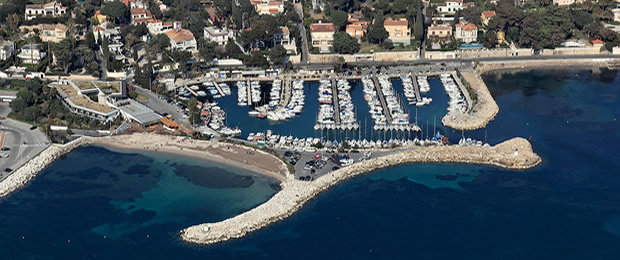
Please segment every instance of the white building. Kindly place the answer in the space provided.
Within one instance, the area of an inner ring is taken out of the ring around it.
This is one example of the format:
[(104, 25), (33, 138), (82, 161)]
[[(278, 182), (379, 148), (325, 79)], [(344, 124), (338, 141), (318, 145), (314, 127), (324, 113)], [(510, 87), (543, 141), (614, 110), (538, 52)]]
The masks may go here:
[(614, 14), (614, 21), (619, 22), (620, 22), (620, 6), (616, 7), (616, 8), (612, 10), (613, 16)]
[(474, 24), (468, 23), (464, 23), (464, 21), (461, 21), (461, 23), (455, 25), (455, 31), (454, 36), (456, 40), (459, 40), (465, 43), (469, 43), (478, 41), (477, 40), (477, 36), (478, 30), (476, 25)]
[(50, 3), (42, 4), (32, 4), (26, 5), (25, 10), (25, 20), (31, 20), (37, 17), (54, 17), (61, 16), (65, 14), (67, 8), (62, 6), (62, 4), (55, 1)]
[(2, 61), (6, 60), (12, 56), (15, 52), (15, 47), (13, 42), (9, 41), (0, 41), (0, 60)]
[(228, 31), (227, 29), (220, 28), (213, 26), (209, 27), (205, 27), (204, 30), (204, 38), (209, 41), (215, 42), (219, 45), (224, 45), (231, 39), (233, 39), (233, 35), (232, 31)]
[(21, 59), (23, 64), (38, 64), (46, 55), (46, 53), (40, 50), (40, 45), (38, 44), (28, 44), (23, 46), (20, 50), (20, 52), (17, 57)]
[(184, 29), (177, 29), (173, 30), (170, 30), (164, 34), (166, 34), (170, 40), (170, 50), (180, 50), (193, 52), (197, 51), (197, 44), (195, 39), (193, 35), (190, 30)]
[(462, 10), (463, 8), (463, 1), (461, 0), (447, 0), (446, 2), (440, 3), (437, 4), (437, 9), (438, 13), (447, 14), (455, 14), (457, 10)]
[(147, 24), (147, 28), (149, 31), (149, 33), (153, 35), (164, 34), (170, 30), (181, 29), (182, 23), (181, 21), (167, 22), (163, 22), (160, 20), (149, 20)]
[(105, 36), (108, 40), (108, 48), (110, 52), (117, 55), (121, 55), (123, 50), (124, 45), (122, 41), (122, 36), (120, 32), (120, 27), (110, 28), (106, 28), (99, 26), (93, 26), (93, 32), (95, 39), (96, 43), (102, 44), (98, 42), (100, 37), (102, 40)]

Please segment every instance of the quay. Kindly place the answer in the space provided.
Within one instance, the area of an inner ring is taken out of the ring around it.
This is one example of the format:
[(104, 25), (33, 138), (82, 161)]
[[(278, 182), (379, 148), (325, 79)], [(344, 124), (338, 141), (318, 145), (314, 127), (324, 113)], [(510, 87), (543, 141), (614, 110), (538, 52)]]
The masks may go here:
[[(460, 77), (454, 73), (452, 75), (466, 98), (468, 105), (468, 112), (450, 116), (443, 116), (442, 121), (443, 125), (458, 130), (475, 130), (485, 127), (496, 116), (499, 111), (499, 108), (479, 73), (475, 72), (460, 72), (465, 82), (461, 81)], [(475, 102), (472, 98), (472, 95), (476, 97)], [(465, 87), (464, 84), (468, 84), (469, 88)]]
[(373, 76), (372, 79), (374, 84), (375, 90), (376, 90), (383, 109), (383, 112), (386, 117), (386, 123), (388, 126), (392, 125), (393, 120), (389, 109), (388, 108), (386, 101), (380, 86), (381, 86), (376, 76)]
[(416, 148), (389, 155), (378, 157), (349, 166), (324, 175), (311, 182), (296, 180), (289, 174), (281, 184), (282, 189), (266, 202), (249, 211), (228, 219), (218, 222), (195, 225), (179, 231), (181, 238), (188, 242), (199, 244), (212, 244), (242, 237), (248, 234), (292, 215), (306, 203), (317, 195), (340, 182), (355, 176), (379, 169), (402, 164), (419, 163), (455, 163), (488, 165), (517, 170), (532, 168), (541, 163), (541, 158), (532, 151), (530, 143), (526, 139), (520, 138), (514, 138), (492, 147), (464, 146), (457, 145)]
[(336, 126), (340, 126), (340, 110), (338, 94), (337, 84), (336, 80), (334, 76), (330, 77), (330, 78), (332, 89), (332, 95), (334, 111), (334, 118), (335, 124)]
[(197, 92), (196, 92), (189, 87), (185, 86), (184, 88), (192, 94), (192, 95), (197, 96), (198, 96)]
[(252, 107), (253, 102), (252, 95), (251, 81), (248, 78), (246, 87), (247, 89), (247, 100), (248, 106)]

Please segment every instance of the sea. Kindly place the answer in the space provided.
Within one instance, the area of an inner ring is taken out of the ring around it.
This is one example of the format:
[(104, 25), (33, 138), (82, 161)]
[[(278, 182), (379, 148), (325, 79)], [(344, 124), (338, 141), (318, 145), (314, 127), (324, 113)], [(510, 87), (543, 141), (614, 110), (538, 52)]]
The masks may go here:
[[(53, 163), (25, 187), (0, 201), (0, 255), (2, 259), (349, 259), (620, 259), (620, 172), (618, 112), (620, 108), (620, 74), (614, 70), (563, 69), (495, 72), (483, 76), (501, 111), (486, 129), (464, 132), (435, 127), (455, 142), (463, 135), (494, 144), (516, 136), (528, 138), (544, 162), (537, 167), (523, 172), (484, 166), (423, 164), (404, 165), (380, 170), (348, 180), (319, 195), (290, 217), (237, 240), (206, 246), (188, 244), (179, 240), (178, 231), (190, 225), (222, 220), (248, 210), (267, 200), (280, 189), (274, 180), (243, 170), (176, 155), (90, 146), (79, 148)], [(440, 117), (448, 97), (433, 97), (434, 107), (419, 115), (418, 120), (425, 122)], [(304, 127), (314, 125), (301, 119), (305, 125), (281, 122), (276, 130), (286, 134), (316, 134)], [(247, 127), (259, 132), (269, 124), (254, 118)], [(310, 102), (300, 117), (313, 118), (316, 110)], [(243, 110), (236, 108), (235, 99), (227, 111)], [(437, 81), (431, 81), (431, 89), (440, 87)], [(243, 130), (244, 120), (236, 119)]]

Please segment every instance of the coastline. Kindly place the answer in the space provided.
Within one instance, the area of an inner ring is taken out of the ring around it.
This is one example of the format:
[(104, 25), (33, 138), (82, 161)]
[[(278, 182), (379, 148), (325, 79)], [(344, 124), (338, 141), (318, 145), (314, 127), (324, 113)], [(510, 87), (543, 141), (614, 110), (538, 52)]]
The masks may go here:
[(470, 86), (470, 90), (474, 92), (477, 100), (475, 103), (466, 114), (461, 113), (457, 113), (453, 115), (449, 113), (442, 118), (443, 125), (457, 130), (476, 130), (485, 127), (499, 112), (499, 107), (492, 96), (483, 80), (478, 72), (460, 72), (464, 80)]
[(197, 244), (212, 244), (242, 237), (248, 234), (292, 215), (306, 203), (320, 193), (337, 184), (352, 177), (374, 171), (379, 169), (403, 164), (420, 163), (454, 163), (488, 165), (516, 170), (522, 170), (534, 167), (541, 163), (542, 159), (533, 152), (531, 145), (525, 138), (514, 138), (491, 147), (446, 146), (417, 148), (390, 155), (375, 158), (340, 169), (309, 182), (296, 180), (289, 176), (281, 185), (283, 189), (266, 202), (248, 211), (234, 217), (216, 223), (205, 223), (189, 227), (180, 231), (180, 236), (184, 241)]

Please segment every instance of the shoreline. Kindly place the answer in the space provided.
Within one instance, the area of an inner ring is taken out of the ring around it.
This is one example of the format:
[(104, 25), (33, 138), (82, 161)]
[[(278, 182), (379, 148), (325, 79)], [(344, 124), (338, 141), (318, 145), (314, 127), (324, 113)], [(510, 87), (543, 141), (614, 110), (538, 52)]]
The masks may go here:
[(540, 164), (542, 160), (532, 149), (531, 145), (525, 138), (514, 138), (491, 147), (442, 146), (417, 148), (390, 155), (375, 158), (340, 169), (318, 178), (312, 182), (300, 181), (289, 177), (281, 184), (282, 189), (266, 202), (250, 210), (231, 218), (219, 222), (194, 225), (180, 231), (181, 239), (187, 242), (197, 244), (212, 244), (239, 238), (290, 216), (296, 212), (307, 202), (320, 193), (337, 184), (352, 177), (385, 168), (403, 164), (422, 163), (450, 163), (473, 164), (493, 166), (515, 170), (522, 170), (531, 168)]

